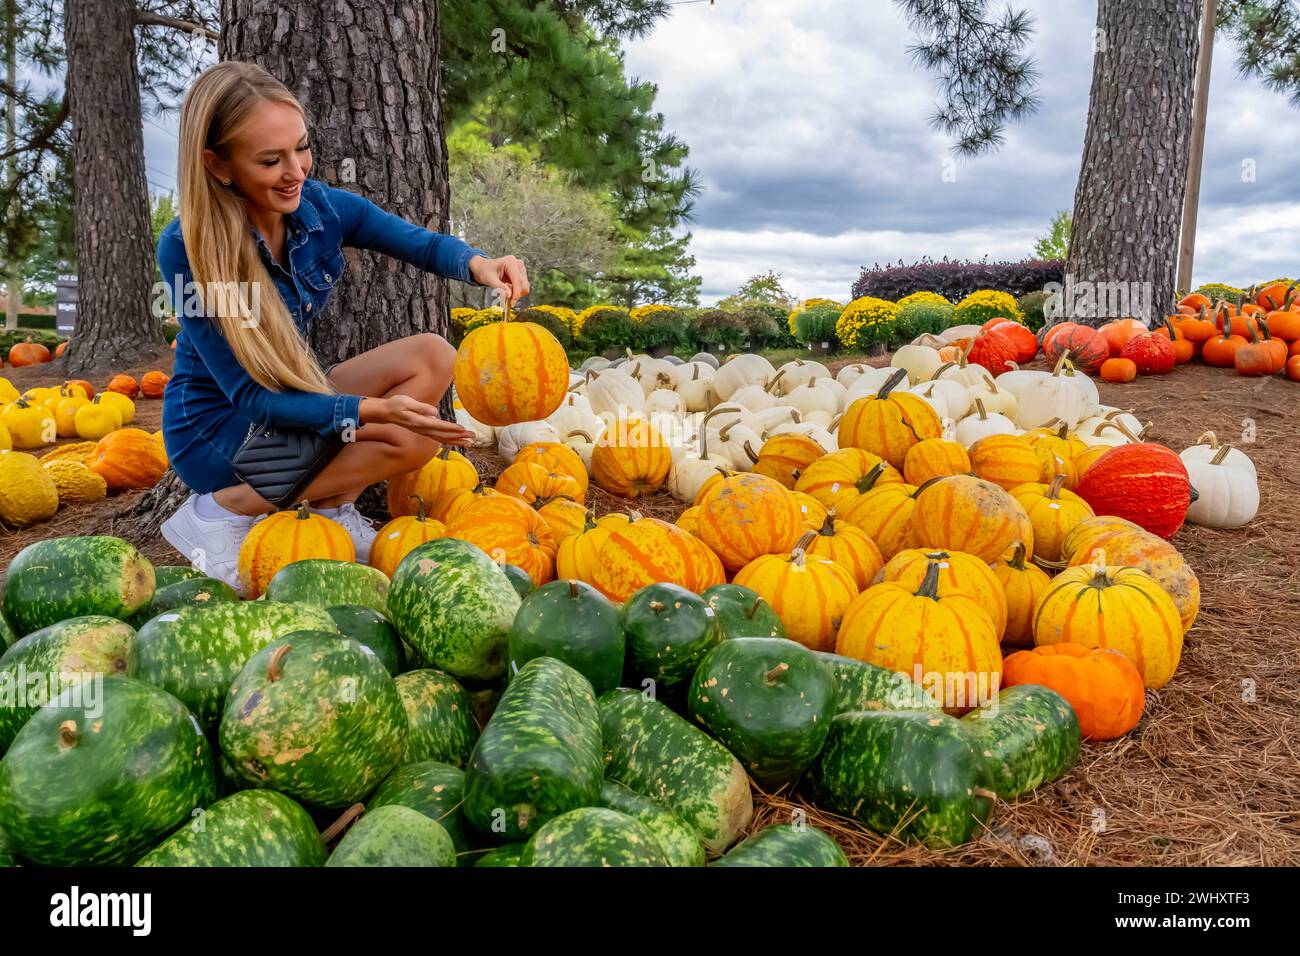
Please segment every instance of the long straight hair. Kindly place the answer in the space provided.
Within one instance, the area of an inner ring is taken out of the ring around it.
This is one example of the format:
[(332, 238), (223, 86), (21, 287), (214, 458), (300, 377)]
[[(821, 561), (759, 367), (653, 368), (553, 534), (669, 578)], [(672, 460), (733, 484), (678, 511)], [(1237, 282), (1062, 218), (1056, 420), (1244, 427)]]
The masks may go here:
[(216, 64), (200, 74), (184, 99), (180, 115), (178, 179), (181, 229), (191, 271), (208, 315), (217, 321), (238, 362), (260, 386), (277, 391), (332, 392), (323, 372), (297, 328), (259, 253), (247, 219), (245, 201), (233, 190), (222, 185), (204, 166), (204, 149), (211, 149), (223, 157), (258, 103), (269, 101), (290, 105), (307, 119), (300, 102), (282, 83), (256, 64), (228, 61)]

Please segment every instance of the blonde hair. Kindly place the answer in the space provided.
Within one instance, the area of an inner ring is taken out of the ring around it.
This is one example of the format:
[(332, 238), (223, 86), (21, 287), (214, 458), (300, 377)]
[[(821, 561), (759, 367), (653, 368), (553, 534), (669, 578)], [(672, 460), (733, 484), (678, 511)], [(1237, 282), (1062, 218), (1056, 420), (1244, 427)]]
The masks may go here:
[[(216, 290), (204, 300), (206, 314), (215, 318), (240, 365), (262, 386), (275, 391), (332, 392), (323, 372), (297, 328), (259, 253), (246, 216), (245, 200), (210, 174), (204, 164), (204, 149), (211, 149), (222, 156), (258, 104), (267, 100), (292, 106), (307, 119), (301, 103), (282, 83), (256, 64), (228, 61), (214, 65), (199, 76), (184, 99), (180, 115), (178, 178), (181, 230), (193, 278), (199, 290)], [(256, 315), (247, 295), (225, 291), (256, 289)]]

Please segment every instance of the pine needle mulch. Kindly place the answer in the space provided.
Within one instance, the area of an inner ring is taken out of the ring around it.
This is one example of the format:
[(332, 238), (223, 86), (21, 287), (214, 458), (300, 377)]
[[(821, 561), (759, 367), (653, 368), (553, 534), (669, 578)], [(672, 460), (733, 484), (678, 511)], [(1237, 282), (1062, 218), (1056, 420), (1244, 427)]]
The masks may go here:
[[(1188, 366), (1166, 377), (1144, 378), (1127, 385), (1100, 385), (1103, 402), (1134, 410), (1143, 421), (1155, 421), (1150, 437), (1180, 451), (1210, 429), (1223, 441), (1241, 444), (1257, 464), (1261, 491), (1260, 515), (1249, 527), (1228, 532), (1187, 525), (1173, 539), (1201, 580), (1202, 607), (1173, 680), (1158, 692), (1148, 692), (1146, 712), (1138, 729), (1119, 741), (1084, 745), (1079, 762), (1066, 777), (1022, 798), (998, 806), (985, 834), (963, 847), (940, 853), (873, 834), (853, 821), (824, 812), (799, 793), (755, 794), (754, 827), (800, 819), (831, 832), (855, 865), (1079, 865), (1276, 866), (1300, 863), (1300, 595), (1300, 518), (1294, 506), (1294, 476), (1300, 472), (1300, 386), (1278, 379), (1254, 380), (1202, 366)], [(53, 520), (16, 532), (0, 529), (0, 568), (30, 542), (59, 535), (110, 533), (141, 492), (101, 504), (63, 508)], [(633, 503), (641, 514), (673, 521), (683, 507), (664, 493)], [(494, 449), (471, 449), (470, 456), (486, 481), (494, 479), (503, 464)], [(627, 509), (630, 504), (592, 486), (588, 502), (600, 513)], [(10, 376), (20, 388), (58, 382), (46, 369), (24, 369)], [(153, 560), (171, 564), (179, 559), (161, 538), (135, 543)], [(158, 403), (141, 403), (142, 425), (153, 428)]]

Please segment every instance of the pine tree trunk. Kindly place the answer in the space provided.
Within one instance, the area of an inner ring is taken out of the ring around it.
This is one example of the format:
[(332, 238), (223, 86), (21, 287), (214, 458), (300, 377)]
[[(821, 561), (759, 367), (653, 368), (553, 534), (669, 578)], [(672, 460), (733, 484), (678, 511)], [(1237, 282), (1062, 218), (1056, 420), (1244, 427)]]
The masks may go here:
[(76, 190), (75, 199), (78, 272), (78, 303), (76, 328), (64, 357), (64, 371), (74, 373), (136, 365), (162, 353), (166, 345), (159, 318), (153, 311), (156, 273), (144, 162), (142, 124), (133, 17), (135, 6), (128, 0), (66, 0), (64, 26), (67, 51), (67, 93), (69, 97)]
[[(5, 0), (5, 53), (7, 86), (11, 90), (16, 89), (16, 46), (18, 13), (16, 0)], [(19, 263), (6, 261), (5, 266), (9, 274), (6, 304), (5, 329), (10, 331), (17, 328), (22, 302), (22, 281)], [(5, 128), (5, 151), (13, 150), (16, 144), (17, 98), (9, 95), (6, 107)], [(7, 162), (7, 183), (16, 181), (18, 168), (17, 155), (12, 155)]]
[(1198, 29), (1200, 6), (1199, 0), (1099, 0), (1097, 44), (1082, 167), (1076, 193), (1063, 317), (1095, 326), (1128, 315), (1151, 323), (1171, 307), (1175, 289), (1179, 231), (1186, 183), (1195, 75), (1199, 45)]

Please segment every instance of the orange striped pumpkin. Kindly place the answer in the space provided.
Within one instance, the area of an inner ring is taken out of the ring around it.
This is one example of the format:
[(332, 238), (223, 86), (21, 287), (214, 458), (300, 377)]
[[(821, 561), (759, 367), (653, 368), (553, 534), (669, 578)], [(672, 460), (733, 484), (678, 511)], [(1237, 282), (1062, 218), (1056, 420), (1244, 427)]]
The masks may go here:
[(819, 529), (828, 516), (828, 509), (818, 500), (803, 492), (796, 491), (792, 493), (797, 507), (800, 513), (800, 519), (805, 528)]
[(789, 554), (761, 556), (750, 562), (734, 576), (733, 583), (750, 588), (766, 600), (781, 619), (788, 638), (814, 650), (827, 651), (833, 648), (842, 615), (859, 592), (851, 571), (829, 559), (810, 555), (805, 551), (817, 533), (808, 530)]
[(998, 690), (1003, 660), (991, 617), (977, 601), (963, 594), (940, 595), (938, 588), (939, 562), (930, 562), (919, 587), (884, 581), (863, 592), (846, 610), (836, 643), (835, 652), (904, 674), (933, 694), (936, 684), (944, 689), (939, 702), (948, 713), (961, 714)]
[(885, 459), (897, 469), (901, 469), (912, 446), (925, 439), (942, 437), (942, 424), (933, 407), (920, 397), (898, 389), (905, 388), (908, 380), (906, 369), (898, 369), (875, 394), (859, 399), (849, 405), (839, 424), (838, 437), (840, 446), (864, 449)]
[(743, 473), (718, 467), (710, 477), (701, 485), (692, 502), (692, 506), (699, 506), (707, 495), (724, 479)]
[(1064, 558), (1074, 563), (1086, 563), (1091, 560), (1092, 542), (1103, 535), (1113, 531), (1127, 530), (1128, 531), (1149, 533), (1133, 522), (1123, 518), (1103, 515), (1083, 520), (1067, 533), (1062, 543), (1062, 553)]
[(906, 482), (918, 486), (935, 477), (967, 473), (971, 470), (972, 464), (967, 450), (959, 443), (941, 438), (929, 438), (915, 444), (908, 452), (904, 462), (903, 475)]
[(447, 536), (475, 544), (498, 563), (516, 565), (527, 573), (537, 587), (553, 579), (557, 545), (550, 528), (535, 510), (518, 498), (498, 494), (494, 497), (484, 497), (464, 505), (447, 526)]
[(307, 559), (331, 559), (350, 562), (355, 560), (355, 549), (348, 531), (337, 522), (311, 512), (307, 503), (303, 502), (294, 509), (276, 512), (256, 523), (249, 529), (241, 545), (238, 558), (238, 575), (243, 588), (242, 598), (254, 599), (260, 597), (275, 574), (285, 566), (295, 561)]
[(1039, 600), (1034, 619), (1034, 643), (1040, 646), (1067, 642), (1119, 651), (1135, 665), (1147, 688), (1157, 689), (1165, 685), (1174, 674), (1181, 656), (1183, 633), (1178, 608), (1162, 587), (1148, 573), (1133, 567), (1114, 568), (1101, 564), (1083, 564), (1061, 572)]
[(1050, 484), (1034, 483), (1024, 484), (1012, 490), (1012, 495), (1026, 512), (1033, 528), (1035, 556), (1046, 563), (1052, 564), (1061, 561), (1062, 547), (1066, 534), (1082, 521), (1095, 517), (1092, 508), (1082, 498), (1064, 488), (1065, 476), (1057, 475)]
[(899, 482), (888, 482), (863, 495), (841, 514), (842, 518), (865, 532), (877, 546), (884, 560), (888, 560), (901, 551), (912, 546), (913, 539), (912, 518), (916, 503), (917, 487)]
[(634, 498), (656, 493), (666, 480), (672, 464), (670, 449), (658, 431), (648, 421), (638, 418), (620, 420), (604, 432), (592, 453), (592, 473), (597, 485), (610, 493), (629, 498)]
[(884, 560), (872, 539), (863, 531), (850, 523), (828, 516), (817, 530), (817, 534), (806, 550), (809, 555), (828, 559), (850, 571), (859, 590), (865, 589), (884, 565)]
[(387, 500), (390, 517), (414, 515), (416, 511), (412, 496), (419, 496), (431, 510), (436, 510), (436, 503), (451, 490), (473, 488), (480, 480), (476, 468), (465, 456), (444, 445), (429, 461), (419, 469), (392, 477), (388, 481)]
[(752, 472), (775, 479), (788, 489), (794, 490), (796, 481), (813, 462), (825, 456), (826, 452), (820, 443), (805, 435), (797, 433), (784, 433), (770, 438), (764, 443), (752, 468)]
[(550, 528), (555, 541), (559, 543), (568, 537), (582, 531), (588, 519), (589, 511), (585, 505), (567, 498), (555, 498), (540, 505), (537, 509), (539, 514)]
[(462, 508), (468, 504), (483, 498), (499, 497), (500, 493), (495, 488), (480, 483), (470, 488), (454, 488), (435, 499), (430, 510), (430, 517), (449, 525)]
[(658, 519), (644, 517), (634, 513), (626, 525), (613, 528), (599, 550), (590, 583), (610, 600), (621, 604), (632, 594), (649, 584), (663, 582), (673, 583), (694, 591), (703, 589), (696, 587), (700, 581), (713, 579), (712, 565), (695, 545), (697, 539), (679, 528)]
[(812, 464), (796, 482), (794, 490), (810, 495), (825, 506), (843, 514), (854, 501), (877, 486), (892, 482), (902, 483), (903, 479), (898, 470), (873, 453), (856, 448), (842, 448), (822, 457)]
[(1057, 476), (1063, 478), (1062, 487), (1068, 490), (1072, 490), (1077, 481), (1077, 471), (1072, 458), (1062, 457), (1049, 447), (1035, 446), (1034, 451), (1039, 460), (1040, 470), (1037, 482), (1050, 485)]
[(702, 501), (698, 518), (698, 537), (717, 554), (726, 568), (735, 572), (760, 555), (788, 552), (799, 537), (802, 516), (790, 492), (773, 478), (747, 473), (725, 479)]
[(371, 546), (369, 564), (391, 578), (398, 564), (411, 550), (427, 541), (445, 537), (447, 530), (444, 523), (428, 518), (425, 513), (423, 499), (416, 497), (417, 514), (413, 516), (404, 515), (392, 519), (378, 530)]
[(569, 385), (569, 365), (563, 346), (548, 330), (534, 323), (499, 321), (474, 329), (466, 335), (456, 354), (453, 371), (457, 394), (466, 411), (477, 421), (496, 427), (545, 419), (562, 404)]
[(997, 561), (992, 566), (992, 571), (1001, 583), (1004, 591), (1007, 609), (1007, 622), (1003, 638), (1004, 643), (1019, 648), (1033, 647), (1033, 615), (1039, 600), (1051, 582), (1051, 578), (1041, 569), (1031, 563), (1026, 563), (1027, 551), (1023, 543), (1017, 542), (1009, 558)]
[(682, 512), (675, 523), (680, 528), (695, 536), (698, 536), (698, 519), (701, 507), (693, 505)]
[(978, 477), (996, 484), (1008, 491), (1020, 485), (1038, 481), (1041, 473), (1041, 463), (1033, 447), (1020, 436), (999, 434), (987, 436), (978, 440), (970, 446), (969, 453), (973, 471)]
[(559, 579), (577, 579), (592, 584), (598, 562), (598, 552), (614, 528), (627, 525), (630, 519), (627, 514), (613, 513), (596, 520), (593, 513), (589, 512), (582, 528), (578, 533), (568, 536), (559, 542), (556, 559), (556, 574)]
[(1008, 610), (1005, 590), (990, 566), (975, 556), (963, 552), (923, 548), (914, 548), (899, 552), (882, 568), (881, 577), (882, 581), (893, 581), (915, 590), (923, 582), (931, 562), (938, 565), (937, 592), (941, 598), (956, 594), (963, 594), (979, 603), (986, 611), (993, 623), (996, 636), (1001, 640), (1006, 629)]
[(996, 484), (973, 476), (957, 475), (937, 479), (917, 491), (912, 523), (915, 540), (927, 546), (967, 552), (990, 564), (1010, 549), (1017, 540), (1024, 540), (1025, 513), (1010, 494)]
[(687, 540), (696, 557), (694, 589), (698, 593), (708, 588), (727, 582), (727, 572), (721, 560), (715, 552), (696, 535), (688, 535)]
[(504, 469), (498, 477), (494, 487), (502, 494), (517, 498), (538, 507), (549, 501), (563, 498), (582, 504), (584, 497), (584, 490), (573, 477), (566, 473), (550, 471), (540, 463), (516, 461)]
[(555, 472), (570, 475), (580, 486), (580, 495), (574, 500), (583, 500), (589, 485), (589, 476), (582, 459), (572, 448), (560, 442), (535, 442), (520, 449), (512, 463), (530, 462), (542, 465), (548, 472)]
[(1190, 629), (1199, 612), (1200, 600), (1199, 580), (1178, 550), (1166, 540), (1139, 528), (1130, 529), (1119, 527), (1111, 531), (1090, 537), (1086, 546), (1072, 552), (1070, 548), (1071, 536), (1067, 536), (1067, 544), (1063, 549), (1063, 556), (1067, 556), (1071, 567), (1101, 561), (1110, 565), (1136, 567), (1149, 574), (1171, 597), (1178, 609), (1184, 635)]

